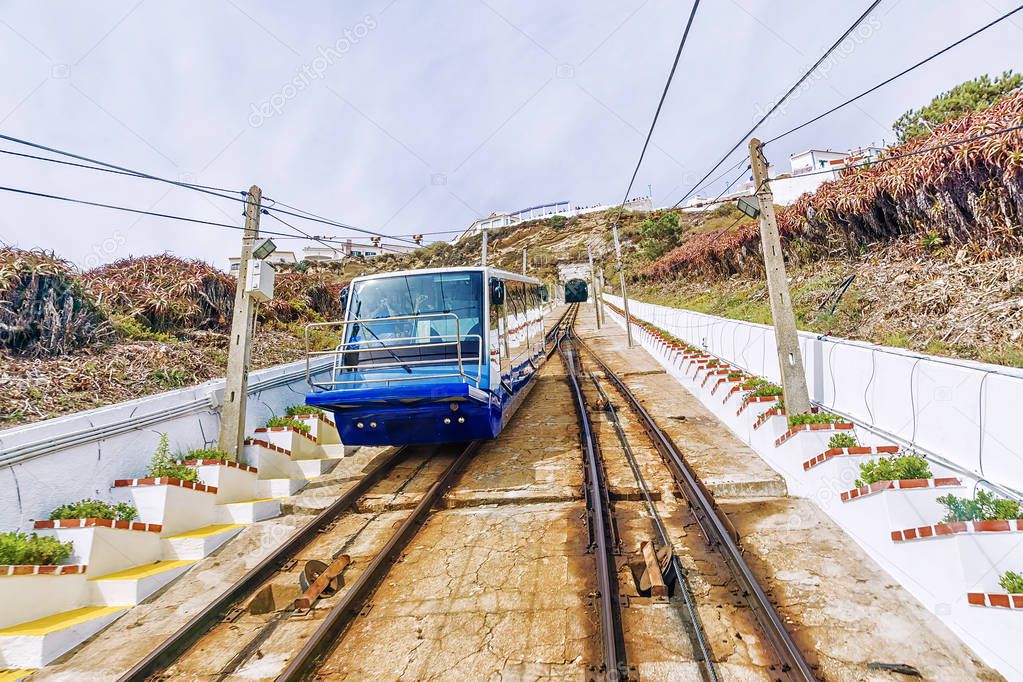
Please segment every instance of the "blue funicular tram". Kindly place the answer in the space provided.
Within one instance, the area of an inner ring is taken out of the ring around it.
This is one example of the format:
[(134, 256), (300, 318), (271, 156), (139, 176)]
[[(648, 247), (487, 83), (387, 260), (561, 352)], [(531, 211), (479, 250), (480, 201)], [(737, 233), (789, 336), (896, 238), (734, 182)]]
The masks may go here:
[[(402, 271), (354, 278), (349, 287), (342, 321), (308, 324), (305, 336), (318, 328), (337, 332), (342, 342), (330, 351), (307, 351), (307, 379), (314, 391), (306, 396), (306, 403), (333, 412), (343, 442), (350, 445), (391, 445), (454, 442), (493, 438), (501, 431), (528, 391), (545, 357), (544, 316), (548, 309), (546, 289), (534, 278), (485, 267), (469, 267)], [(313, 372), (312, 364), (325, 355), (332, 359), (328, 372)]]

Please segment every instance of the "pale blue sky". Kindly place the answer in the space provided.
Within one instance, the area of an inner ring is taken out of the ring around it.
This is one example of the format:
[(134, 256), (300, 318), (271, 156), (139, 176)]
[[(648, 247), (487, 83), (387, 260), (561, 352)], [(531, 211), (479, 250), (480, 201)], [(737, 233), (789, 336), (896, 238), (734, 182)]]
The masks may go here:
[[(393, 234), (463, 228), (479, 215), (556, 200), (587, 204), (617, 202), (625, 190), (690, 8), (689, 1), (390, 0), (340, 3), (212, 0), (82, 3), (25, 1), (0, 3), (0, 51), (5, 77), (0, 99), (0, 132), (173, 178), (241, 189), (257, 182), (269, 196), (343, 221)], [(657, 205), (672, 204), (833, 41), (869, 3), (861, 1), (704, 0), (633, 194), (644, 194), (650, 184)], [(1011, 8), (1015, 3), (1001, 0), (885, 0), (846, 49), (761, 132), (763, 139), (804, 120), (922, 58)], [(47, 248), (82, 265), (165, 251), (222, 265), (239, 248), (237, 233), (0, 193), (0, 239), (19, 246)], [(810, 147), (841, 149), (892, 139), (890, 124), (899, 114), (963, 80), (1023, 65), (1023, 12), (885, 89), (767, 149), (772, 162), (787, 169), (789, 154)], [(153, 183), (0, 155), (0, 184), (241, 225), (240, 205)], [(342, 230), (302, 223), (313, 234), (345, 234)]]

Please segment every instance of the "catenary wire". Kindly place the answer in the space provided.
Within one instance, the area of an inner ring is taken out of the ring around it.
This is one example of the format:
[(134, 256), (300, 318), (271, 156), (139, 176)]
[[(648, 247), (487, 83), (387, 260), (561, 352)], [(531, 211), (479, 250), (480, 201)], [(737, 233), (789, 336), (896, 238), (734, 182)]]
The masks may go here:
[(679, 43), (672, 65), (667, 78), (640, 154), (631, 178), (619, 208), (624, 207), (635, 181), (654, 131), (658, 119), (674, 76), (690, 31), (700, 0), (694, 0), (684, 31)]
[(979, 34), (1007, 19), (1012, 15), (1023, 10), (1023, 4), (1013, 9), (938, 51), (919, 61), (907, 68), (807, 121), (771, 138), (761, 145), (765, 146), (791, 134), (837, 111), (920, 67)]
[(745, 133), (739, 139), (719, 161), (707, 171), (705, 175), (679, 201), (674, 204), (673, 208), (677, 207), (693, 193), (696, 187), (700, 185), (736, 151), (792, 94), (862, 22), (883, 0), (874, 0), (825, 52), (767, 112)]

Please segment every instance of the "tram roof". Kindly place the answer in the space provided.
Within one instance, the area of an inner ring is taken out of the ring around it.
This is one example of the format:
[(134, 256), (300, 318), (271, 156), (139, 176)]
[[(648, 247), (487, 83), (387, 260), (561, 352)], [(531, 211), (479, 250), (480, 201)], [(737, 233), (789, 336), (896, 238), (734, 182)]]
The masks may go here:
[(542, 284), (541, 280), (521, 274), (490, 267), (474, 266), (452, 267), (417, 269), (413, 269), (372, 274), (355, 277), (352, 282), (410, 275), (431, 274), (450, 272), (470, 272), (475, 271), (507, 279), (538, 284)]

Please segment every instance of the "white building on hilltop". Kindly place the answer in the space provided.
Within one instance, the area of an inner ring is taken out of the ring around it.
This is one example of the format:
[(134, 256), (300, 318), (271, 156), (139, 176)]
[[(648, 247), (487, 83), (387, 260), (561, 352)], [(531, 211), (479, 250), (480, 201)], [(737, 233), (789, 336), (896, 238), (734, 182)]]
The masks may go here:
[[(456, 243), (463, 238), (478, 234), (485, 230), (492, 230), (533, 220), (546, 218), (557, 215), (568, 217), (601, 211), (616, 208), (615, 204), (604, 204), (585, 206), (575, 206), (567, 201), (559, 201), (530, 207), (511, 212), (495, 212), (486, 217), (475, 221), (454, 239), (452, 243)], [(643, 211), (652, 211), (652, 202), (650, 197), (637, 197), (627, 201), (624, 205), (624, 210)]]
[[(885, 149), (873, 145), (842, 152), (830, 150), (810, 149), (790, 156), (790, 173), (775, 173), (773, 164), (768, 170), (775, 204), (789, 205), (805, 193), (815, 191), (823, 182), (838, 179), (843, 171), (851, 166), (876, 160), (882, 157)], [(710, 210), (720, 205), (751, 194), (754, 188), (752, 174), (736, 190), (720, 198), (716, 203), (708, 204), (714, 197), (693, 196), (686, 204), (684, 210), (689, 211)]]

